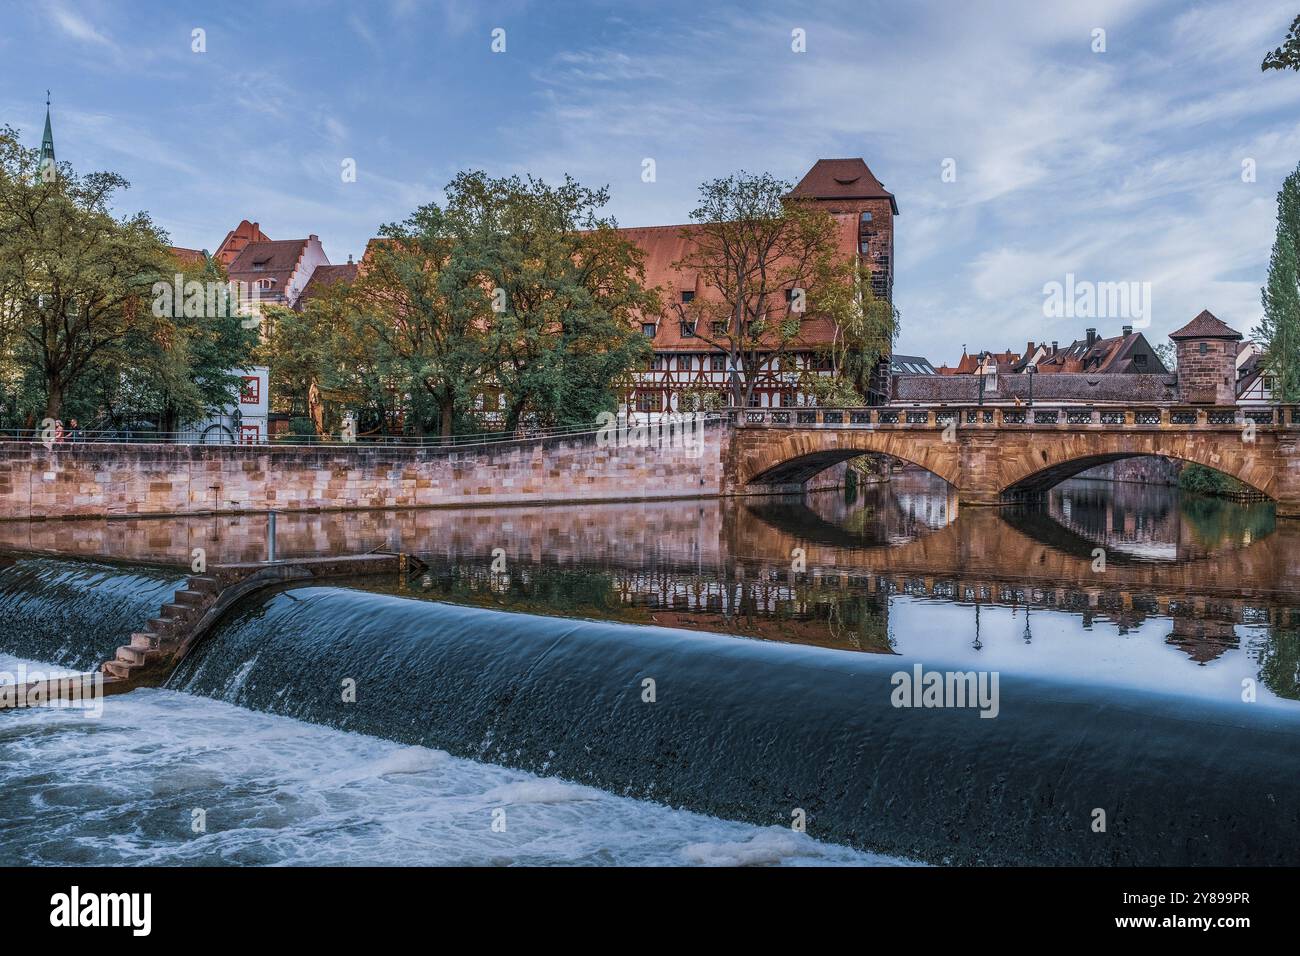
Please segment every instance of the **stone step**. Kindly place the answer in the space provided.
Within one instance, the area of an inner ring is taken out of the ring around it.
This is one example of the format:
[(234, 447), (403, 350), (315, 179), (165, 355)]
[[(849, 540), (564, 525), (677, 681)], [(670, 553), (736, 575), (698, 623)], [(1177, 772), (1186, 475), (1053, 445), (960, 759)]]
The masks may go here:
[(174, 624), (185, 624), (190, 622), (197, 616), (198, 608), (192, 605), (172, 603), (163, 605), (161, 611), (164, 619), (170, 620)]
[(130, 646), (136, 648), (143, 650), (154, 650), (159, 649), (162, 642), (161, 636), (155, 633), (141, 632), (136, 632), (131, 635)]
[(193, 590), (180, 590), (174, 593), (174, 602), (195, 607), (205, 604), (210, 596), (202, 592)]
[(216, 595), (220, 590), (220, 584), (215, 577), (203, 575), (193, 575), (188, 578), (187, 583), (187, 588), (192, 591), (197, 591), (211, 595)]
[(137, 665), (145, 663), (148, 651), (127, 645), (118, 647), (116, 652), (115, 659), (122, 662), (133, 665)]
[(101, 666), (102, 672), (111, 677), (122, 679), (128, 679), (134, 666), (123, 661), (117, 659), (105, 662)]

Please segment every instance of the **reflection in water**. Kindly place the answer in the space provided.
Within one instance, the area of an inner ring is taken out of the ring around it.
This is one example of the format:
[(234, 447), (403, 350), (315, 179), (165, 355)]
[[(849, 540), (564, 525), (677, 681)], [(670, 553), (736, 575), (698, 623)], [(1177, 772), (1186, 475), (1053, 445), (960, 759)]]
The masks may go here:
[[(429, 568), (412, 577), (256, 594), (238, 605), (172, 678), (162, 704), (181, 708), (176, 691), (345, 730), (448, 752), (481, 766), (492, 763), (761, 826), (784, 820), (794, 794), (824, 838), (911, 859), (996, 863), (1294, 862), (1300, 716), (1300, 614), (1294, 584), (1300, 569), (1300, 522), (1275, 521), (1271, 507), (1187, 498), (1172, 490), (1068, 482), (1037, 507), (958, 510), (945, 485), (910, 475), (852, 493), (577, 507), (281, 516), (281, 554), (357, 553), (381, 546), (421, 555)], [(69, 583), (94, 580), (105, 608), (170, 586), (170, 572), (150, 577), (137, 569), (18, 554), (0, 573), (0, 652), (39, 659), (91, 660), (103, 638), (91, 617), (35, 614), (65, 604)], [(187, 564), (191, 547), (205, 547), (211, 562), (259, 558), (267, 528), (261, 518), (0, 526), (12, 551), (59, 547), (78, 554)], [(905, 712), (891, 702), (892, 673), (920, 667), (1000, 674), (1002, 699), (997, 721), (957, 708)], [(1081, 821), (1106, 800), (1119, 802), (1113, 832), (1126, 838), (1101, 844)], [(356, 702), (339, 698), (341, 674), (365, 689)], [(157, 746), (193, 750), (154, 724)], [(234, 727), (255, 725), (232, 708), (213, 713)], [(41, 784), (23, 780), (0, 791), (40, 795)], [(646, 707), (644, 679), (659, 680), (658, 706)]]

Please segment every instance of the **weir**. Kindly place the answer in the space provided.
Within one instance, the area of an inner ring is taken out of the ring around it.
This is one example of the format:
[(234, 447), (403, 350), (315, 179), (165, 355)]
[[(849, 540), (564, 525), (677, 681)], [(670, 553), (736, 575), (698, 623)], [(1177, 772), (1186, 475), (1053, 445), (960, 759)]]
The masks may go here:
[[(538, 617), (323, 586), (258, 595), (243, 603), (177, 670), (165, 686), (255, 709), (592, 785), (608, 791), (758, 824), (788, 826), (800, 810), (816, 838), (936, 863), (1153, 865), (1282, 863), (1292, 859), (1300, 830), (1300, 715), (1284, 708), (1210, 701), (1002, 673), (997, 719), (983, 719), (978, 709), (894, 707), (892, 676), (919, 661), (896, 655), (854, 654), (656, 627)], [(968, 670), (925, 659), (926, 670)], [(1104, 812), (1104, 832), (1094, 831), (1097, 810)]]
[[(29, 604), (36, 610), (34, 631), (46, 640), (31, 642), (29, 655), (80, 670), (95, 666), (103, 673), (102, 694), (109, 695), (162, 684), (176, 666), (240, 600), (260, 590), (321, 579), (387, 574), (403, 576), (423, 563), (407, 554), (372, 554), (216, 565), (205, 573), (188, 576), (165, 604), (152, 603), (153, 616), (145, 620), (150, 603), (175, 588), (174, 575), (161, 569), (151, 576), (136, 569), (127, 571), (48, 559), (13, 561), (0, 572), (0, 616), (10, 628), (19, 627)], [(102, 636), (89, 647), (49, 650), (48, 633), (68, 633), (48, 620), (51, 614), (66, 616), (70, 605), (69, 589), (84, 588), (99, 606), (103, 616), (80, 631)], [(21, 688), (13, 697), (0, 699), (0, 710), (20, 700), (67, 698), (70, 685), (51, 680)], [(107, 641), (122, 640), (124, 628), (131, 628), (125, 643), (108, 652), (99, 650)], [(114, 596), (122, 597), (116, 608), (111, 601)]]

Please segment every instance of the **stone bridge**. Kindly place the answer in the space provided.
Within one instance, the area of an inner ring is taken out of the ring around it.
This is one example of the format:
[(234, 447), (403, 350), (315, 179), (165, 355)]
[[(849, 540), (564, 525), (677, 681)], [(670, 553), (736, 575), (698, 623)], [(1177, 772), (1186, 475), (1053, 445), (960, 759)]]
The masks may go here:
[(1042, 492), (1063, 480), (1098, 465), (1138, 456), (1159, 456), (1203, 465), (1231, 476), (1277, 502), (1278, 515), (1300, 517), (1300, 455), (1296, 454), (1300, 427), (1300, 407), (998, 407), (946, 405), (852, 409), (769, 409), (745, 411), (736, 422), (729, 449), (726, 493), (741, 494), (759, 489), (793, 490), (827, 468), (864, 454), (884, 454), (915, 464), (951, 483), (962, 505), (991, 505)]
[(598, 431), (450, 447), (135, 444), (0, 442), (0, 519), (185, 515), (280, 511), (351, 510), (643, 501), (773, 493), (837, 484), (846, 461), (868, 453), (886, 454), (915, 464), (950, 482), (961, 504), (990, 505), (1034, 494), (1098, 464), (1151, 455), (1201, 464), (1230, 475), (1277, 502), (1278, 515), (1300, 517), (1300, 407), (1060, 407), (1038, 404), (1020, 408), (952, 405), (840, 409), (758, 409), (712, 417), (686, 429)]

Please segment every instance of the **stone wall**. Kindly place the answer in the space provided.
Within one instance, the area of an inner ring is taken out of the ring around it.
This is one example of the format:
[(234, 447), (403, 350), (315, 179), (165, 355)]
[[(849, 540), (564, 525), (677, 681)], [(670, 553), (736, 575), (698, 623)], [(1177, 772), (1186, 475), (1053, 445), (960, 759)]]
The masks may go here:
[(492, 444), (452, 450), (429, 448), (173, 445), (100, 446), (93, 444), (61, 444), (48, 451), (41, 443), (0, 443), (0, 518), (174, 515), (210, 512), (418, 507), (539, 502), (622, 501), (719, 495), (730, 432), (725, 425), (710, 423), (700, 433), (697, 448), (677, 444), (637, 447), (616, 443), (600, 446), (592, 435)]
[(1165, 458), (1148, 457), (1127, 459), (1093, 468), (1081, 473), (1076, 477), (1087, 479), (1108, 480), (1125, 483), (1177, 486), (1183, 466), (1182, 462)]
[(1235, 405), (1236, 342), (1222, 339), (1181, 339), (1176, 342), (1178, 388), (1180, 400), (1187, 403), (1227, 405)]

